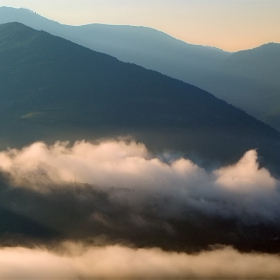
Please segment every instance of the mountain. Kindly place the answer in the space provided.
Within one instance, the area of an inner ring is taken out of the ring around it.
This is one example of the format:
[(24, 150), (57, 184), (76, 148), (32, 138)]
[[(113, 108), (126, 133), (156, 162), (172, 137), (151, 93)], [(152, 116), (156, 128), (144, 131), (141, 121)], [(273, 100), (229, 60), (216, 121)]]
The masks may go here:
[(0, 11), (0, 23), (17, 21), (38, 30), (44, 30), (50, 33), (64, 38), (94, 50), (114, 56), (125, 62), (131, 62), (149, 69), (153, 69), (169, 76), (197, 86), (234, 105), (244, 110), (248, 113), (280, 130), (280, 83), (277, 76), (280, 71), (280, 44), (272, 43), (261, 46), (254, 49), (233, 53), (225, 52), (216, 48), (188, 44), (156, 30), (150, 28), (126, 26), (116, 26), (100, 24), (91, 24), (83, 26), (73, 26), (63, 25), (45, 18), (26, 9), (17, 9), (2, 7)]
[(38, 30), (43, 30), (54, 35), (67, 39), (93, 50), (108, 54), (117, 58), (122, 61), (136, 64), (146, 68), (158, 71), (171, 77), (175, 78), (197, 85), (199, 81), (207, 79), (209, 73), (215, 72), (215, 70), (230, 54), (216, 48), (188, 44), (182, 41), (176, 39), (164, 33), (151, 28), (131, 26), (96, 24), (92, 24), (81, 26), (74, 26), (64, 25), (54, 21), (49, 20), (27, 9), (18, 9), (3, 7), (0, 10), (0, 23), (15, 22), (19, 22)]
[(240, 110), (196, 87), (133, 64), (121, 62), (110, 56), (96, 52), (42, 31), (37, 31), (18, 23), (0, 24), (0, 95), (1, 99), (0, 110), (0, 119), (1, 145), (22, 146), (38, 140), (46, 141), (87, 139), (92, 140), (102, 137), (113, 137), (130, 135), (145, 143), (154, 151), (175, 150), (209, 162), (229, 163), (237, 160), (247, 150), (257, 148), (261, 157), (271, 166), (279, 163), (279, 150), (280, 136), (278, 132)]
[[(280, 118), (279, 112), (280, 100), (280, 82), (279, 78), (280, 68), (280, 44), (274, 43), (269, 43), (250, 50), (237, 52), (231, 55), (225, 62), (224, 66), (229, 76), (234, 76), (238, 79), (246, 79), (247, 83), (241, 92), (236, 91), (234, 102), (240, 104), (243, 102), (246, 103), (247, 110), (254, 110), (260, 118), (280, 130), (280, 122), (278, 122)], [(244, 101), (244, 91), (247, 91), (248, 93)]]
[[(180, 64), (187, 69), (184, 65), (197, 68), (200, 72), (204, 67), (209, 68), (228, 57), (228, 53), (216, 48), (188, 44), (182, 41), (176, 39), (164, 33), (151, 28), (131, 26), (96, 24), (92, 24), (81, 26), (74, 26), (64, 25), (54, 21), (49, 20), (27, 9), (18, 9), (3, 7), (0, 10), (0, 23), (15, 22), (19, 22), (38, 30), (43, 30), (54, 35), (67, 39), (94, 50), (114, 56), (125, 62), (132, 62), (146, 68), (154, 69), (155, 65), (169, 69), (169, 73), (164, 73), (173, 75), (173, 69), (170, 69), (175, 62)], [(181, 71), (177, 71), (176, 76)]]
[(250, 50), (241, 51), (231, 54), (220, 67), (221, 77), (214, 80), (213, 79), (212, 92), (220, 93), (215, 95), (241, 108), (278, 129), (280, 129), (280, 123), (277, 122), (278, 108), (280, 104), (280, 82), (278, 77), (280, 72), (280, 44), (273, 43), (269, 43)]

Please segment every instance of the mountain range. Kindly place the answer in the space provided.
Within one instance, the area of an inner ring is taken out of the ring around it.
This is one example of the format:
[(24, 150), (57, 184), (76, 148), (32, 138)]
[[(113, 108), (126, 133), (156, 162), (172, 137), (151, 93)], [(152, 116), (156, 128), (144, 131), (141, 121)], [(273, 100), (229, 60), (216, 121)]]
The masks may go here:
[(279, 165), (279, 152), (280, 136), (277, 131), (240, 110), (215, 97), (211, 94), (194, 86), (133, 64), (122, 62), (111, 56), (94, 51), (42, 31), (37, 31), (18, 23), (0, 24), (0, 92), (1, 96), (0, 117), (1, 146), (22, 146), (40, 140), (44, 141), (88, 139), (92, 140), (105, 137), (131, 136), (147, 144), (150, 149), (155, 152), (170, 150), (178, 151), (193, 158), (201, 160), (201, 164), (216, 163), (228, 163), (238, 160), (246, 150), (257, 148), (262, 163), (272, 168)]
[(43, 30), (72, 41), (93, 50), (111, 55), (122, 61), (136, 64), (162, 73), (169, 76), (197, 86), (209, 92), (235, 106), (244, 110), (248, 113), (279, 130), (280, 126), (280, 82), (278, 76), (280, 72), (280, 44), (270, 43), (248, 50), (231, 53), (212, 47), (192, 45), (176, 39), (162, 32), (150, 28), (129, 26), (118, 26), (99, 24), (92, 24), (81, 26), (68, 26), (47, 19), (35, 13), (25, 9), (17, 9), (2, 7), (0, 11), (0, 23), (17, 21), (38, 30)]

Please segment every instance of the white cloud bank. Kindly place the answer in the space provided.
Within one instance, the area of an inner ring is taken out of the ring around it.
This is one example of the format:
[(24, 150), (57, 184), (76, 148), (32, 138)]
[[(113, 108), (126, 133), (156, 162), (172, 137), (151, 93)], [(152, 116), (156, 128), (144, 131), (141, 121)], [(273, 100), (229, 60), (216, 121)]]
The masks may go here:
[[(169, 163), (162, 162), (160, 158), (150, 155), (144, 145), (135, 142), (117, 141), (112, 140), (98, 143), (77, 142), (72, 146), (59, 142), (51, 146), (41, 143), (35, 143), (20, 150), (11, 149), (0, 153), (0, 168), (9, 174), (17, 186), (34, 189), (40, 192), (47, 191), (51, 182), (55, 182), (57, 186), (66, 182), (88, 183), (97, 188), (104, 190), (114, 187), (137, 191), (137, 195), (128, 202), (134, 205), (140, 205), (150, 196), (167, 197), (169, 202), (162, 211), (168, 215), (181, 213), (183, 208), (187, 204), (198, 210), (215, 215), (237, 217), (248, 221), (259, 219), (270, 221), (278, 220), (280, 216), (280, 197), (278, 189), (279, 182), (264, 168), (260, 169), (257, 160), (257, 154), (255, 150), (248, 151), (239, 162), (234, 165), (208, 172), (187, 159), (181, 158)], [(114, 199), (124, 199), (122, 196)]]
[[(235, 165), (224, 167), (208, 172), (184, 157), (167, 163), (149, 153), (142, 143), (119, 141), (106, 141), (98, 143), (76, 142), (73, 146), (59, 142), (51, 146), (41, 143), (37, 143), (19, 150), (11, 149), (0, 153), (0, 169), (10, 177), (11, 186), (2, 187), (1, 193), (7, 196), (10, 202), (4, 197), (5, 207), (18, 210), (24, 216), (53, 228), (73, 231), (75, 236), (82, 236), (79, 232), (87, 228), (86, 238), (94, 234), (95, 227), (105, 228), (108, 235), (110, 228), (114, 229), (117, 237), (137, 247), (138, 242), (133, 239), (134, 234), (140, 233), (143, 227), (143, 237), (146, 228), (150, 234), (158, 226), (161, 233), (160, 223), (169, 228), (172, 242), (176, 241), (175, 231), (168, 225), (169, 221), (179, 222), (183, 225), (188, 219), (197, 225), (201, 212), (206, 218), (200, 224), (202, 237), (207, 238), (207, 229), (214, 230), (209, 235), (209, 239), (201, 248), (212, 243), (211, 234), (220, 234), (230, 238), (227, 244), (231, 245), (235, 243), (234, 230), (240, 230), (236, 233), (242, 246), (250, 243), (254, 229), (251, 225), (267, 225), (279, 228), (280, 206), (279, 181), (271, 176), (267, 169), (259, 169), (256, 150), (248, 151)], [(49, 250), (42, 247), (29, 248), (19, 247), (16, 242), (13, 247), (0, 247), (0, 279), (52, 279), (65, 278), (70, 279), (99, 278), (280, 278), (280, 256), (275, 254), (241, 253), (230, 247), (222, 247), (194, 254), (167, 252), (154, 248), (150, 242), (146, 249), (133, 249), (112, 241), (99, 247), (95, 247), (82, 242), (63, 243), (53, 250)], [(267, 236), (255, 236), (253, 242), (257, 242), (262, 237), (262, 246), (278, 240), (277, 232), (270, 236), (270, 231)], [(77, 216), (69, 217), (62, 210), (48, 216), (49, 210), (60, 209), (77, 209)], [(85, 188), (84, 197), (76, 196), (75, 192), (68, 192), (64, 189), (74, 187)], [(218, 223), (220, 217), (225, 221), (233, 218), (232, 228), (224, 229), (224, 225)], [(63, 197), (71, 195), (71, 199), (63, 202)], [(99, 190), (107, 196), (97, 196)], [(152, 225), (154, 221), (158, 221), (159, 225)], [(92, 194), (87, 188), (95, 189)], [(80, 231), (75, 235), (77, 226)], [(248, 226), (242, 229), (241, 224)], [(126, 228), (118, 228), (124, 224)], [(19, 198), (24, 196), (27, 201)]]
[(164, 252), (159, 249), (135, 249), (119, 246), (95, 247), (84, 248), (78, 244), (63, 244), (68, 253), (59, 254), (39, 248), (31, 249), (17, 247), (13, 248), (4, 248), (0, 249), (0, 279), (70, 279), (115, 278), (119, 279), (144, 278), (213, 278), (222, 279), (231, 278), (238, 279), (280, 278), (280, 256), (276, 255), (248, 253), (240, 253), (230, 247), (226, 247), (193, 255), (189, 255), (184, 253)]

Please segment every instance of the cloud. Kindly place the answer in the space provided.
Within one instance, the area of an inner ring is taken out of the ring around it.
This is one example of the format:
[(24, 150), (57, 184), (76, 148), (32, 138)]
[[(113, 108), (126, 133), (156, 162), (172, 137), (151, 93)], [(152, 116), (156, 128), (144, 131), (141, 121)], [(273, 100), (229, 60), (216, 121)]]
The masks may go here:
[(0, 249), (0, 263), (1, 267), (0, 276), (1, 279), (58, 279), (86, 279), (99, 278), (120, 279), (124, 278), (129, 279), (138, 278), (199, 278), (224, 279), (229, 278), (233, 279), (240, 278), (252, 279), (269, 278), (280, 278), (280, 259), (279, 255), (275, 255), (251, 253), (241, 253), (229, 247), (225, 247), (209, 251), (200, 252), (199, 254), (191, 255), (185, 253), (167, 252), (155, 248), (149, 249), (135, 249), (118, 245), (102, 247), (85, 247), (76, 243), (66, 243), (62, 245), (64, 251), (51, 251), (41, 248), (30, 249), (20, 247)]
[(5, 222), (0, 227), (0, 242), (11, 245), (46, 244), (68, 240), (79, 241), (87, 243), (102, 239), (104, 244), (128, 244), (132, 246), (149, 248), (156, 247), (171, 251), (196, 252), (206, 249), (211, 245), (218, 244), (229, 245), (244, 251), (278, 252), (280, 223), (280, 208), (279, 181), (271, 176), (265, 168), (259, 168), (256, 150), (248, 151), (235, 165), (223, 167), (212, 171), (207, 171), (187, 159), (169, 155), (170, 160), (162, 161), (162, 155), (157, 156), (150, 153), (143, 144), (132, 141), (111, 140), (92, 143), (82, 141), (71, 144), (58, 142), (50, 146), (43, 143), (35, 143), (20, 150), (12, 149), (0, 153), (0, 166), (2, 173), (0, 188), (0, 215)]
[(217, 178), (216, 183), (222, 187), (230, 188), (235, 191), (242, 192), (242, 193), (250, 191), (265, 191), (264, 188), (271, 189), (275, 189), (276, 185), (276, 180), (270, 176), (269, 172), (265, 168), (260, 169), (257, 160), (257, 154), (256, 150), (251, 150), (246, 153), (243, 157), (236, 165), (223, 168), (219, 169), (214, 172)]

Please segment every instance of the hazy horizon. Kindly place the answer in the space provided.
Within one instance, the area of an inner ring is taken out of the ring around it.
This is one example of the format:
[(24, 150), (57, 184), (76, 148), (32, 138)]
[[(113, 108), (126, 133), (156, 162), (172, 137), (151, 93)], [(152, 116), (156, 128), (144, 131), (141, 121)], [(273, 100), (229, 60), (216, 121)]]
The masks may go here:
[(234, 0), (223, 1), (219, 0), (161, 1), (154, 0), (150, 1), (143, 1), (137, 0), (132, 2), (127, 0), (117, 1), (110, 0), (78, 1), (47, 1), (47, 2), (24, 0), (1, 0), (0, 5), (9, 7), (29, 9), (47, 18), (63, 24), (74, 25), (83, 25), (93, 23), (98, 23), (116, 25), (126, 25), (150, 27), (161, 31), (188, 43), (216, 47), (228, 51), (235, 51), (253, 48), (269, 42), (280, 42), (278, 11), (280, 10), (280, 1), (274, 0), (263, 1), (261, 0), (250, 0), (238, 1)]

